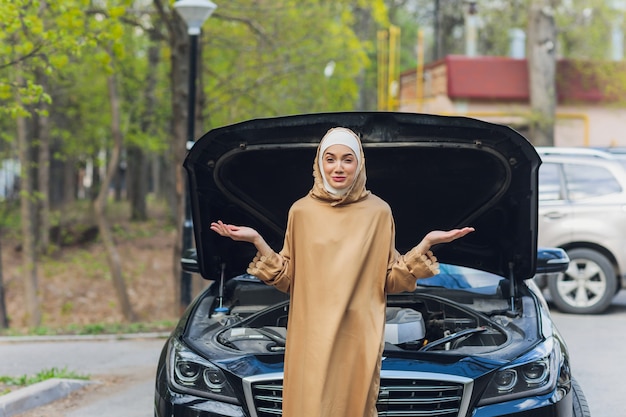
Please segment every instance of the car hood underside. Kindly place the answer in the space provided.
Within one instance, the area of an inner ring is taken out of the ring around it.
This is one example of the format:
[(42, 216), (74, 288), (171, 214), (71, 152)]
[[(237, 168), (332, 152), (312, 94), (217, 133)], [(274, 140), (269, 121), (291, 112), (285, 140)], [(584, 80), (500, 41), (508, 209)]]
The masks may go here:
[(200, 273), (205, 279), (242, 275), (254, 253), (254, 247), (222, 238), (210, 230), (210, 222), (220, 219), (228, 223), (248, 225), (257, 229), (275, 250), (281, 249), (289, 207), (297, 199), (307, 194), (313, 185), (312, 168), (318, 143), (328, 129), (338, 126), (351, 128), (361, 136), (366, 159), (367, 188), (390, 204), (396, 224), (396, 247), (401, 252), (409, 251), (429, 230), (473, 226), (477, 230), (465, 238), (436, 249), (438, 258), (443, 262), (477, 268), (517, 280), (528, 279), (534, 275), (537, 250), (537, 175), (540, 159), (533, 147), (522, 135), (507, 127), (467, 118), (403, 113), (352, 112), (300, 115), (253, 120), (211, 130), (195, 143), (185, 160)]

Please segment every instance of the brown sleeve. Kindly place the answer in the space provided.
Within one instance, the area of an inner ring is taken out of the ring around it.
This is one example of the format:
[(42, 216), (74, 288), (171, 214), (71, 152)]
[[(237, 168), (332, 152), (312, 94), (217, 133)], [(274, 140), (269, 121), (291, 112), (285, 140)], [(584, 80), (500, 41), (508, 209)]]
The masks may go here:
[(395, 293), (415, 290), (417, 279), (430, 277), (439, 273), (439, 265), (436, 258), (430, 250), (423, 254), (416, 249), (418, 248), (413, 248), (404, 255), (400, 255), (396, 250), (394, 260), (390, 263), (387, 274), (387, 280), (386, 291), (389, 293)]

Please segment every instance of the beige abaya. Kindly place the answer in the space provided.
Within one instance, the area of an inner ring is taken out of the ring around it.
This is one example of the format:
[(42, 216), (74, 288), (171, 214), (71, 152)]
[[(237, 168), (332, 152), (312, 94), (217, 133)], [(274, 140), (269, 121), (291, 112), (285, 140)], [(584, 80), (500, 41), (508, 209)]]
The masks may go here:
[(388, 204), (365, 189), (365, 165), (361, 148), (361, 160), (357, 178), (348, 193), (342, 196), (333, 195), (324, 188), (317, 160), (314, 164), (314, 186), (310, 193), (293, 204), (289, 212), (283, 250), (268, 257), (256, 257), (247, 271), (290, 295), (290, 305), (286, 345), (283, 408), (283, 417), (360, 417), (376, 415), (375, 403), (378, 395), (381, 358), (384, 342), (386, 294), (414, 290), (416, 279), (434, 275), (437, 267), (436, 258), (421, 253), (415, 248), (402, 257), (395, 249), (394, 238), (395, 230), (394, 221)]

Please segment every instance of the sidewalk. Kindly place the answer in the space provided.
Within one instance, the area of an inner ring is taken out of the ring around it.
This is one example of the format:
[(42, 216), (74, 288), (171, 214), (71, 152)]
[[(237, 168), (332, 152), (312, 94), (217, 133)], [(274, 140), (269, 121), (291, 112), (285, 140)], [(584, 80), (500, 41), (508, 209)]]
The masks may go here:
[[(18, 376), (33, 375), (42, 370), (55, 367), (60, 369), (64, 368), (80, 374), (125, 373), (134, 365), (156, 365), (158, 357), (148, 354), (141, 341), (151, 341), (150, 349), (158, 348), (170, 333), (136, 333), (138, 334), (96, 335), (78, 336), (74, 335), (48, 336), (20, 336), (0, 337), (0, 375)], [(0, 417), (11, 417), (63, 398), (72, 392), (98, 381), (54, 378), (0, 396)], [(94, 351), (100, 352), (95, 356)], [(133, 346), (126, 344), (132, 342)]]

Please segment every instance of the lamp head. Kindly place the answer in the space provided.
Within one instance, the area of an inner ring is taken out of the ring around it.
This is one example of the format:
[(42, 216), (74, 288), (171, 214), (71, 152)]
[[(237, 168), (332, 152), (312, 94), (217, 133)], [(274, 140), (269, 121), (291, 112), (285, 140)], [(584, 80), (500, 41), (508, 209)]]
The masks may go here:
[(173, 6), (180, 16), (186, 23), (188, 27), (188, 35), (196, 35), (200, 34), (200, 29), (204, 22), (207, 20), (217, 7), (214, 3), (209, 0), (177, 0)]

